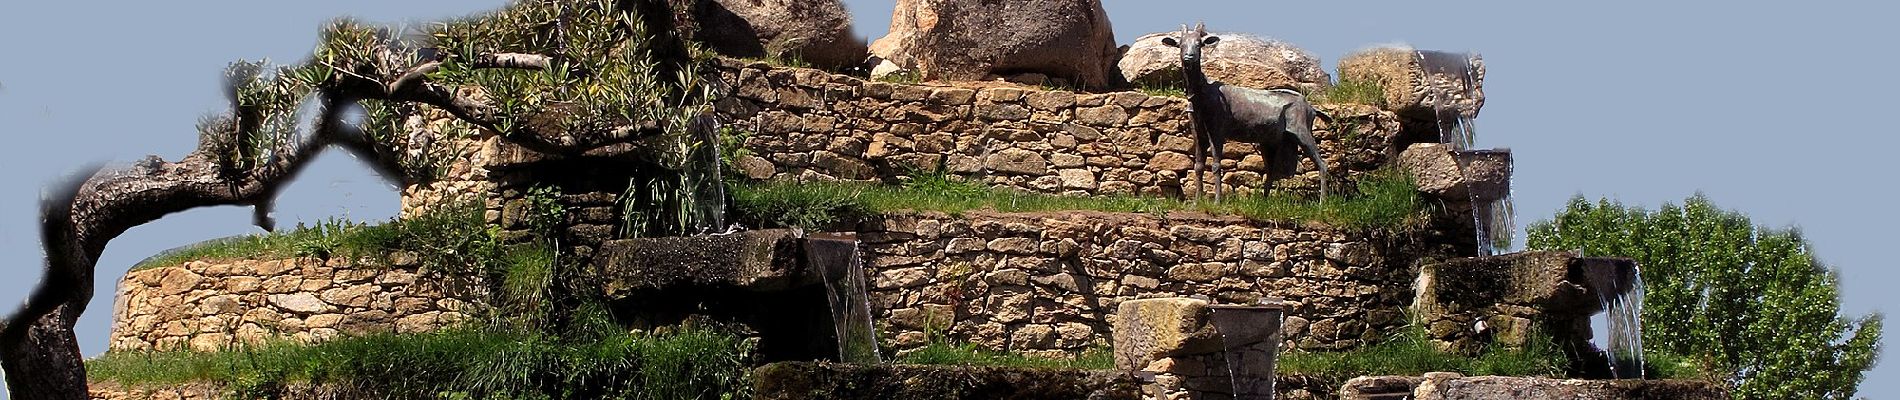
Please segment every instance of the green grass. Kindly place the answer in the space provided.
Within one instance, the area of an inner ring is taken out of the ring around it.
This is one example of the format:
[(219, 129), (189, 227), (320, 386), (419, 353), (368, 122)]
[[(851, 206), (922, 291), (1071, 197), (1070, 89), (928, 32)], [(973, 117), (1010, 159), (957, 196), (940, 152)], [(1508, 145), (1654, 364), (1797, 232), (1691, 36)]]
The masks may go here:
[(1376, 82), (1353, 80), (1341, 80), (1324, 91), (1313, 96), (1317, 103), (1326, 104), (1359, 104), (1383, 107), (1385, 100), (1384, 88)]
[(1557, 377), (1564, 375), (1565, 356), (1546, 339), (1539, 338), (1524, 349), (1491, 349), (1477, 357), (1469, 357), (1436, 351), (1421, 328), (1409, 328), (1383, 342), (1347, 352), (1289, 352), (1280, 354), (1277, 363), (1277, 374), (1302, 375), (1343, 381), (1357, 376), (1376, 375), (1417, 376), (1427, 372), (1450, 371), (1474, 376), (1481, 375)]
[(925, 365), (982, 366), (1051, 369), (1079, 369), (1100, 370), (1113, 369), (1114, 363), (1112, 351), (1105, 347), (1091, 348), (1073, 359), (1047, 358), (1030, 356), (1013, 353), (992, 351), (970, 344), (957, 345), (941, 341), (933, 341), (924, 347), (901, 356), (896, 362), (900, 364)]
[(669, 334), (639, 335), (613, 334), (579, 341), (547, 335), (465, 329), (423, 334), (348, 337), (310, 346), (278, 343), (213, 352), (114, 352), (86, 362), (90, 380), (137, 386), (200, 382), (220, 384), (241, 398), (268, 397), (284, 390), (287, 384), (306, 383), (363, 390), (392, 398), (604, 398), (627, 399), (717, 399), (745, 392), (744, 366), (751, 351), (741, 338), (712, 332), (687, 330)]
[(1162, 85), (1158, 86), (1145, 84), (1139, 84), (1134, 88), (1140, 92), (1150, 96), (1157, 96), (1187, 98), (1186, 89), (1170, 85)]
[(223, 261), (241, 259), (308, 257), (326, 258), (339, 257), (382, 259), (391, 250), (411, 250), (422, 256), (424, 265), (466, 263), (484, 255), (477, 251), (491, 239), (479, 205), (470, 203), (448, 207), (409, 219), (398, 219), (375, 225), (332, 219), (279, 232), (216, 239), (164, 252), (146, 259), (134, 266), (133, 270), (176, 265), (189, 261)]
[(1248, 196), (1219, 203), (1208, 201), (1198, 204), (1178, 199), (1129, 196), (1059, 196), (993, 188), (946, 175), (922, 175), (902, 185), (880, 185), (838, 182), (778, 182), (735, 186), (732, 191), (738, 211), (751, 220), (777, 226), (819, 227), (877, 214), (907, 210), (943, 212), (953, 214), (985, 209), (1003, 212), (1041, 212), (1078, 210), (1157, 214), (1180, 211), (1194, 211), (1225, 215), (1237, 215), (1261, 221), (1316, 222), (1338, 227), (1355, 228), (1401, 228), (1417, 222), (1426, 206), (1408, 175), (1393, 169), (1369, 174), (1357, 184), (1356, 194), (1333, 197), (1324, 202), (1294, 195)]

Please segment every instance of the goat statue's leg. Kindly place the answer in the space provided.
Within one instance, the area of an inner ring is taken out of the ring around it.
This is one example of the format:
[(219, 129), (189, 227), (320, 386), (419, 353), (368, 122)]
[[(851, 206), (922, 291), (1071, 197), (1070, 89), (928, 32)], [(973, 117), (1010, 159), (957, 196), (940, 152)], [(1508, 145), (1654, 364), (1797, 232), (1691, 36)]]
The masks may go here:
[(1192, 169), (1192, 177), (1194, 185), (1193, 189), (1196, 203), (1201, 202), (1203, 196), (1202, 177), (1202, 172), (1204, 161), (1205, 144), (1203, 142), (1206, 136), (1203, 134), (1197, 134), (1193, 146)]
[(1224, 140), (1218, 138), (1211, 141), (1212, 147), (1212, 168), (1214, 179), (1213, 185), (1215, 190), (1215, 199), (1216, 203), (1222, 202), (1223, 192), (1223, 178), (1222, 161), (1224, 157)]

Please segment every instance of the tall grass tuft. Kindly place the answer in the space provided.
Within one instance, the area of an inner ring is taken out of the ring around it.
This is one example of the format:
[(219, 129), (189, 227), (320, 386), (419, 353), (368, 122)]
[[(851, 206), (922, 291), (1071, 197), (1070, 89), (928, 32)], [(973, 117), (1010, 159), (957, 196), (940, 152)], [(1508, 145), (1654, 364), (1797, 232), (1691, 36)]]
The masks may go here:
[(1313, 95), (1314, 101), (1321, 104), (1359, 104), (1383, 107), (1385, 102), (1384, 86), (1374, 81), (1342, 79), (1322, 92)]

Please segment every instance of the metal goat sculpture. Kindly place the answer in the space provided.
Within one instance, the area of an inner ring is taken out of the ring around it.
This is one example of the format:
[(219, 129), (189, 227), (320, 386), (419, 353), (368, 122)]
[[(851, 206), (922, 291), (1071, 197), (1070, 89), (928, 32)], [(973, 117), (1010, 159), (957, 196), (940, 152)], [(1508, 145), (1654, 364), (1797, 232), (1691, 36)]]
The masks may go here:
[[(1196, 137), (1193, 169), (1197, 198), (1204, 184), (1202, 172), (1209, 150), (1216, 161), (1211, 165), (1216, 178), (1215, 201), (1220, 201), (1222, 193), (1220, 160), (1225, 142), (1230, 139), (1260, 144), (1262, 153), (1278, 158), (1297, 157), (1289, 153), (1273, 151), (1294, 143), (1304, 149), (1305, 155), (1314, 161), (1320, 174), (1320, 190), (1322, 200), (1326, 193), (1327, 168), (1312, 131), (1312, 124), (1316, 116), (1323, 117), (1300, 92), (1287, 89), (1262, 90), (1209, 82), (1202, 68), (1202, 47), (1216, 45), (1221, 37), (1208, 35), (1202, 23), (1191, 30), (1184, 25), (1178, 38), (1163, 38), (1162, 43), (1179, 49)], [(1293, 159), (1273, 160), (1276, 164), (1297, 161)], [(1268, 190), (1277, 177), (1268, 176)], [(1284, 168), (1284, 173), (1291, 173), (1294, 168)]]

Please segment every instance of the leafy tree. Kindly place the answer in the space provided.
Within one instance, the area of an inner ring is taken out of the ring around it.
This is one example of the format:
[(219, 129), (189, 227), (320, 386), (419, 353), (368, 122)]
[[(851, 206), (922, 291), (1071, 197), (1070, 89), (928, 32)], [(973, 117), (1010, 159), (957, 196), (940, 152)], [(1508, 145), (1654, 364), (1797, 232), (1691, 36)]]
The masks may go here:
[(1720, 209), (1700, 194), (1686, 200), (1682, 206), (1666, 204), (1654, 212), (1603, 199), (1593, 204), (1580, 195), (1551, 220), (1540, 221), (1529, 228), (1530, 249), (1577, 250), (1587, 255), (1632, 257), (1640, 263), (1647, 293), (1642, 314), (1645, 349), (1696, 358), (1739, 399), (1851, 399), (1865, 372), (1874, 365), (1879, 349), (1882, 315), (1874, 314), (1852, 319), (1840, 315), (1837, 273), (1820, 264), (1798, 229), (1758, 227), (1743, 213)]

